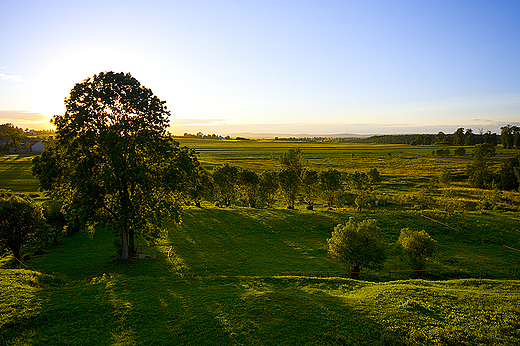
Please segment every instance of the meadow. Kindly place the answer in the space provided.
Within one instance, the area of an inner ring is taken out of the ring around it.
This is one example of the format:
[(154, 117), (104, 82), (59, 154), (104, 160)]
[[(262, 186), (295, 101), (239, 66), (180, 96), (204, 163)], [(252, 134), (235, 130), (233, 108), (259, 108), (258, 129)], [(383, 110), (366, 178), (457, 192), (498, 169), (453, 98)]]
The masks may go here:
[[(434, 146), (382, 145), (261, 141), (225, 141), (180, 139), (181, 144), (195, 149), (203, 166), (209, 169), (226, 163), (259, 171), (280, 168), (278, 157), (292, 147), (302, 148), (308, 168), (319, 169), (335, 168), (343, 172), (366, 171), (376, 167), (384, 179), (373, 191), (386, 201), (385, 205), (356, 211), (346, 195), (333, 211), (319, 205), (313, 212), (298, 204), (297, 210), (287, 210), (281, 201), (272, 208), (248, 208), (238, 198), (230, 208), (216, 208), (213, 200), (204, 201), (201, 208), (185, 207), (181, 224), (167, 224), (168, 235), (151, 246), (138, 238), (138, 252), (157, 256), (119, 262), (112, 232), (99, 228), (93, 233), (81, 232), (60, 239), (60, 243), (37, 254), (28, 252), (23, 261), (29, 268), (17, 269), (11, 256), (7, 254), (0, 259), (0, 344), (13, 345), (134, 345), (143, 344), (168, 345), (517, 345), (520, 338), (520, 253), (505, 247), (520, 248), (519, 193), (504, 193), (511, 203), (500, 202), (494, 210), (478, 210), (474, 208), (484, 191), (469, 188), (464, 177), (465, 164), (470, 160), (471, 147), (466, 148), (468, 156), (461, 158), (441, 158), (430, 156)], [(360, 280), (349, 279), (349, 269), (332, 260), (327, 253), (327, 241), (335, 225), (345, 222), (350, 217), (360, 220), (373, 217), (382, 231), (389, 258), (380, 269), (362, 271)], [(438, 243), (438, 250), (424, 277), (408, 271), (392, 248), (403, 227), (427, 231)], [(0, 187), (31, 194), (40, 202), (45, 199), (30, 171), (31, 154), (6, 154), (0, 156)], [(451, 186), (431, 188), (431, 180), (437, 176), (445, 166), (455, 177)], [(496, 164), (515, 151), (497, 149)], [(449, 208), (438, 203), (443, 199), (451, 200)]]

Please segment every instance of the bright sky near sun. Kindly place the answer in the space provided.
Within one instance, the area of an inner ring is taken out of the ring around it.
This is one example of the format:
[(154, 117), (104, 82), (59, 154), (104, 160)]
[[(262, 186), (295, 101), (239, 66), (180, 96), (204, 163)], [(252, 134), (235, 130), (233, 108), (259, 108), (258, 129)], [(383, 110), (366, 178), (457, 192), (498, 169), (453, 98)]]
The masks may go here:
[(0, 123), (10, 122), (25, 128), (49, 128), (51, 115), (64, 113), (63, 101), (75, 84), (102, 71), (129, 72), (167, 104), (171, 112), (171, 131), (176, 134), (191, 132), (226, 134), (243, 132), (296, 134), (385, 133), (452, 132), (458, 127), (499, 131), (499, 126), (520, 122), (520, 1), (439, 0), (409, 1), (283, 1), (51, 1), (0, 0)]

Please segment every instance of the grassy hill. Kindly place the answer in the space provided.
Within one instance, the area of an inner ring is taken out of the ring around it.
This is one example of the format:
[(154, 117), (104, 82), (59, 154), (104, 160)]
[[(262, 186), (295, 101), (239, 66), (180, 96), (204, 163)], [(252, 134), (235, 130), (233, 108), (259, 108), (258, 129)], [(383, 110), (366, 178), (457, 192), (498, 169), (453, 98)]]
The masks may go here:
[[(207, 201), (202, 209), (188, 208), (183, 215), (183, 223), (167, 225), (168, 235), (157, 244), (148, 246), (139, 238), (138, 251), (157, 257), (119, 261), (112, 233), (100, 228), (93, 233), (81, 232), (60, 240), (60, 244), (38, 255), (28, 254), (24, 260), (30, 269), (13, 269), (12, 257), (5, 254), (0, 260), (0, 345), (377, 345), (517, 345), (520, 338), (520, 308), (519, 253), (502, 246), (520, 247), (520, 217), (516, 211), (508, 210), (443, 213), (437, 210), (393, 205), (356, 212), (347, 207), (329, 211), (318, 207), (316, 211), (275, 209), (250, 209), (239, 205), (231, 208), (217, 208)], [(362, 272), (361, 281), (349, 279), (347, 269), (332, 261), (327, 254), (327, 240), (335, 225), (346, 221), (351, 216), (359, 220), (374, 218), (382, 230), (389, 257), (381, 269)], [(438, 254), (428, 266), (427, 280), (418, 279), (414, 273), (394, 271), (407, 269), (391, 249), (403, 227), (427, 231), (438, 243)], [(0, 162), (0, 182), (16, 191), (36, 193), (36, 189), (23, 189), (32, 178), (27, 174), (30, 164), (4, 168), (12, 161), (29, 161), (24, 155)], [(404, 173), (400, 173), (396, 163), (387, 167), (396, 171), (381, 188), (388, 192), (410, 189)], [(380, 160), (370, 145), (365, 152), (360, 147), (355, 156), (369, 160)], [(318, 166), (321, 156), (332, 158), (317, 150), (309, 160)], [(202, 160), (221, 162), (216, 153), (206, 152)], [(393, 152), (391, 160), (403, 160), (393, 148), (381, 149)], [(430, 168), (417, 168), (427, 181)], [(15, 184), (16, 177), (25, 177), (26, 183)], [(433, 160), (421, 163), (437, 166), (441, 163)], [(236, 157), (242, 164), (254, 164), (246, 160)], [(337, 152), (337, 160), (348, 160)], [(444, 224), (425, 219), (421, 215), (427, 216)], [(10, 169), (11, 175), (3, 174)]]

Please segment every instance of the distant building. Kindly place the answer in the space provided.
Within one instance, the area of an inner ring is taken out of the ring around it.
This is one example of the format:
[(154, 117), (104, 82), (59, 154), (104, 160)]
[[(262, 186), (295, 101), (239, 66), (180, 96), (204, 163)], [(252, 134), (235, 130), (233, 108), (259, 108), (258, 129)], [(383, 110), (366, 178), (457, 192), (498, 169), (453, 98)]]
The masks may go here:
[[(21, 143), (21, 147), (17, 148), (13, 147), (9, 147), (9, 151), (12, 152), (41, 152), (44, 150), (44, 146), (41, 140), (35, 139), (33, 140), (29, 139), (24, 139)], [(8, 143), (7, 142), (5, 143), (0, 143), (0, 145), (4, 145)]]

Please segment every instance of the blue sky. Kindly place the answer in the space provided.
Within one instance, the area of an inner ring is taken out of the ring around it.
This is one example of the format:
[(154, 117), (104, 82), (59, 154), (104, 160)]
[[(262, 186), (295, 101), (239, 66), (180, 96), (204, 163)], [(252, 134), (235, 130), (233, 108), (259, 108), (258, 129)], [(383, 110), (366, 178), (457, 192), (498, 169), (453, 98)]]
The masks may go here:
[(520, 1), (261, 1), (47, 1), (1, 0), (0, 8), (0, 123), (11, 122), (23, 127), (35, 128), (50, 127), (48, 120), (52, 115), (64, 113), (63, 101), (75, 84), (101, 71), (128, 71), (166, 103), (171, 112), (171, 131), (175, 133), (196, 132), (226, 134), (243, 132), (296, 134), (385, 133), (452, 132), (458, 127), (498, 131), (500, 126), (520, 121)]

